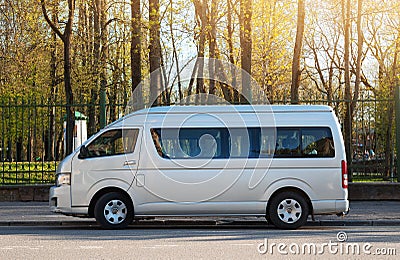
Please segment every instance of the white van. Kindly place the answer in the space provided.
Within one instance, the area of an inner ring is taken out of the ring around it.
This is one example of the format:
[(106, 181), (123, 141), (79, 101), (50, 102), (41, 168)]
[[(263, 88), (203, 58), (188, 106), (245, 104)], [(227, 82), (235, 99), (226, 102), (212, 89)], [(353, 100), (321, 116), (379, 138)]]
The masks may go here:
[(81, 147), (63, 160), (58, 166), (56, 174), (56, 186), (51, 188), (49, 201), (52, 212), (81, 217), (94, 217), (102, 227), (110, 229), (126, 227), (136, 218), (179, 216), (262, 216), (278, 228), (293, 229), (305, 224), (309, 215), (322, 214), (333, 214), (342, 215), (349, 210), (346, 157), (340, 127), (332, 108), (325, 106), (291, 106), (241, 105), (237, 106), (178, 106), (149, 108), (132, 113), (109, 125), (86, 141)]

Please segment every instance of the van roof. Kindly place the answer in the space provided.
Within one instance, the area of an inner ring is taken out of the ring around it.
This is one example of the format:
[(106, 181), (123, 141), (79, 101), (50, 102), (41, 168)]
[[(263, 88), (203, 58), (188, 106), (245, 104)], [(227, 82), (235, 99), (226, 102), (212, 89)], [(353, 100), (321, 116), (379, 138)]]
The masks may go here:
[(332, 112), (333, 110), (331, 107), (322, 105), (201, 105), (197, 106), (193, 105), (185, 106), (175, 105), (173, 106), (163, 106), (147, 108), (136, 111), (129, 114), (112, 123), (107, 127), (109, 127), (117, 124), (132, 117), (141, 116), (153, 115), (178, 114), (200, 114), (204, 113), (221, 114), (239, 113), (242, 114), (267, 113), (267, 114), (272, 113), (276, 114), (279, 113), (299, 113), (322, 112)]
[(185, 106), (176, 105), (174, 106), (165, 106), (153, 107), (140, 110), (134, 112), (129, 115), (146, 114), (154, 114), (177, 113), (230, 113), (234, 112), (243, 113), (268, 113), (272, 112), (277, 113), (316, 112), (332, 112), (332, 108), (328, 106), (322, 105), (201, 105), (197, 106), (193, 105)]

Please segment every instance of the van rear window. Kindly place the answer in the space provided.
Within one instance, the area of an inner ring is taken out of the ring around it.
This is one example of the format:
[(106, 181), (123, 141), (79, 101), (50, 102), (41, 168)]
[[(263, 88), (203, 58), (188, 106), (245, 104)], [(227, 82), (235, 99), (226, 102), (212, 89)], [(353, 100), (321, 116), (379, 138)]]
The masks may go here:
[(264, 158), (262, 157), (293, 158), (334, 157), (335, 153), (334, 145), (331, 130), (327, 127), (308, 127), (290, 128), (286, 127), (270, 128), (259, 128), (256, 127), (252, 128), (162, 128), (153, 128), (150, 130), (153, 141), (158, 154), (163, 158), (180, 159), (233, 158)]
[(276, 147), (275, 153), (275, 157), (285, 158), (298, 157), (335, 157), (335, 152), (333, 139), (330, 128), (325, 127), (309, 127), (305, 128), (277, 128)]

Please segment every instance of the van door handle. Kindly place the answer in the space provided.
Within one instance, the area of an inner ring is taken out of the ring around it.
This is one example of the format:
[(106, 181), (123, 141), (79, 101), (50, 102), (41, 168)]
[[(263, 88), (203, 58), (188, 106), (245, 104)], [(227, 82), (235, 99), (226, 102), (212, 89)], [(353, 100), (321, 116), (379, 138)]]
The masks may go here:
[(136, 160), (128, 160), (124, 162), (124, 166), (129, 165), (136, 165)]

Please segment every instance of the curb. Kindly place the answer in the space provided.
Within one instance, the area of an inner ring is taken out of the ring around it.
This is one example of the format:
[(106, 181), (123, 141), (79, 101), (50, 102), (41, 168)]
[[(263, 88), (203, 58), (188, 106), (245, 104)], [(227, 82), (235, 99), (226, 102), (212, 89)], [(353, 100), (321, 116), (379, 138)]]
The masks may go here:
[(91, 226), (96, 225), (98, 224), (94, 221), (0, 221), (0, 226), (69, 226), (73, 225), (74, 226)]
[[(198, 228), (273, 228), (273, 226), (268, 224), (266, 221), (187, 221), (155, 220), (150, 221), (144, 221), (134, 222), (128, 227), (133, 228)], [(308, 221), (305, 226), (324, 226), (328, 227), (341, 226), (400, 226), (400, 220), (348, 220), (344, 221), (330, 220), (318, 220), (316, 221)], [(78, 226), (87, 227), (98, 226), (98, 224), (94, 221), (0, 221), (0, 226)]]

